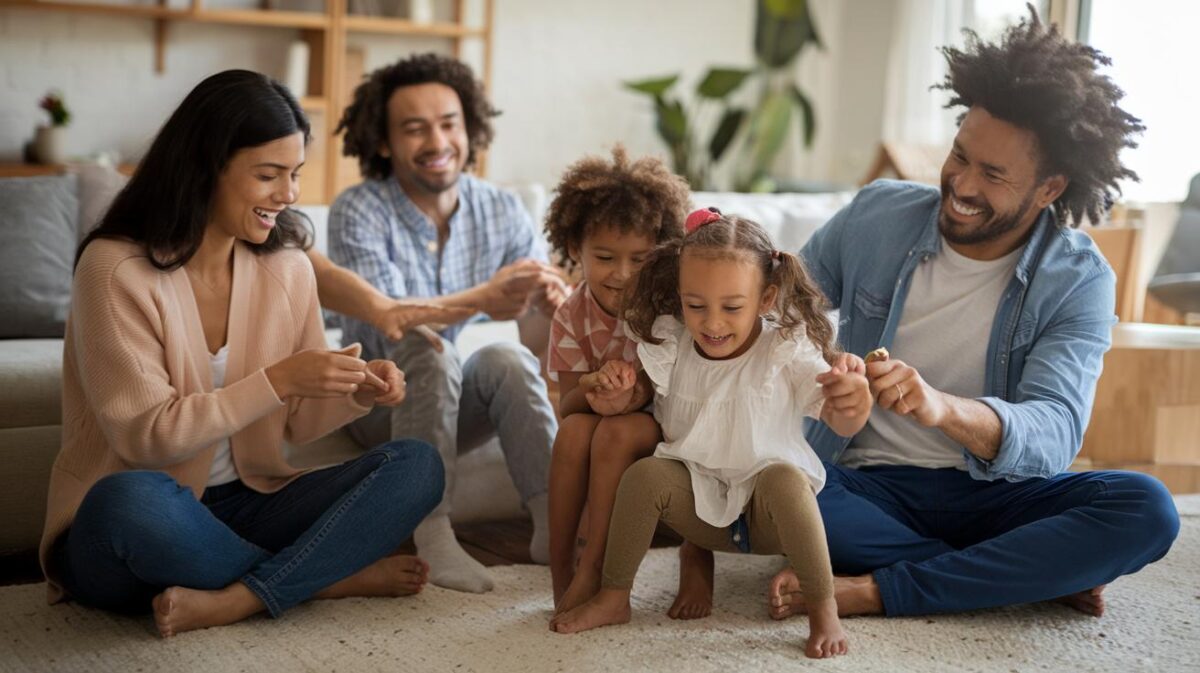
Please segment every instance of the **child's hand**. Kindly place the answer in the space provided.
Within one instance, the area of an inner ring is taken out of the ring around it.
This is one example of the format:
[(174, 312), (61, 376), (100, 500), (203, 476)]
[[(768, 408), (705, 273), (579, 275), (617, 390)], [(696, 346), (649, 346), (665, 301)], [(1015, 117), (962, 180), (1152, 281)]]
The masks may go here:
[(621, 360), (613, 360), (605, 363), (598, 372), (580, 378), (580, 386), (589, 386), (584, 388), (587, 401), (595, 413), (605, 416), (627, 413), (634, 397), (637, 372), (632, 364)]
[(825, 399), (821, 412), (821, 418), (840, 436), (851, 436), (863, 428), (869, 415), (873, 400), (866, 376), (866, 366), (861, 357), (847, 353), (841, 353), (834, 362), (830, 370), (817, 376), (815, 381), (822, 386), (822, 394)]

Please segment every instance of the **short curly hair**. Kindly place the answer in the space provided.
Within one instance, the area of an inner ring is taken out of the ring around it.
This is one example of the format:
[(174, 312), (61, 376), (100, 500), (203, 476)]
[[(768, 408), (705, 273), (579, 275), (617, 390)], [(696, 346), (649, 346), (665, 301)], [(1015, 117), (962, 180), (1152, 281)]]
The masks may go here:
[(1097, 69), (1099, 65), (1110, 65), (1112, 60), (1094, 48), (1064, 39), (1053, 25), (1044, 27), (1032, 5), (1027, 5), (1031, 16), (1006, 30), (999, 43), (984, 43), (975, 32), (966, 29), (967, 44), (964, 50), (942, 47), (950, 70), (943, 82), (933, 87), (953, 93), (946, 107), (979, 106), (995, 117), (1035, 134), (1039, 152), (1038, 179), (1062, 174), (1070, 183), (1052, 206), (1057, 223), (1077, 226), (1086, 215), (1092, 222), (1100, 222), (1102, 210), (1120, 193), (1119, 180), (1139, 178), (1118, 159), (1121, 148), (1138, 146), (1131, 136), (1146, 130), (1142, 122), (1116, 105), (1125, 93)]
[(588, 156), (574, 163), (564, 172), (546, 216), (545, 231), (551, 246), (570, 269), (576, 264), (570, 258), (569, 251), (582, 245), (583, 240), (599, 226), (615, 227), (622, 233), (634, 232), (651, 237), (656, 244), (682, 237), (684, 220), (690, 205), (690, 190), (686, 181), (673, 173), (656, 157), (644, 157), (631, 162), (624, 147), (618, 144), (613, 148), (611, 162), (599, 156)]
[(391, 160), (379, 154), (379, 148), (387, 143), (387, 104), (396, 88), (428, 83), (444, 84), (455, 91), (462, 105), (469, 149), (466, 166), (474, 165), (478, 152), (487, 148), (495, 135), (490, 119), (500, 114), (487, 99), (483, 84), (476, 79), (470, 67), (456, 59), (433, 53), (415, 55), (374, 71), (354, 91), (353, 100), (344, 112), (334, 134), (344, 133), (343, 155), (358, 158), (361, 173), (368, 178), (384, 179), (392, 174)]

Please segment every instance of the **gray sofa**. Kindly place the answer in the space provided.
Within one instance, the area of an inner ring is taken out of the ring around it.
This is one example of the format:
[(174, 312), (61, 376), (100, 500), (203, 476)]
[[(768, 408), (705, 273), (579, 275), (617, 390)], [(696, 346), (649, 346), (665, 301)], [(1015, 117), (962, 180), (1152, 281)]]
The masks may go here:
[[(24, 554), (36, 549), (42, 530), (49, 473), (59, 447), (61, 432), (61, 367), (63, 343), (60, 338), (0, 338), (0, 479), (0, 555)], [(780, 249), (798, 249), (810, 234), (851, 198), (851, 194), (779, 195), (700, 194), (693, 196), (697, 205), (714, 206), (755, 219), (771, 230)], [(498, 520), (522, 515), (519, 498), (507, 472), (499, 447), (494, 443), (460, 458), (452, 518), (456, 521)], [(86, 166), (72, 169), (77, 175), (78, 219), (74, 224), (76, 236), (96, 222), (124, 179), (111, 169)], [(312, 444), (289, 448), (292, 463), (302, 466), (333, 463), (354, 456), (362, 450), (341, 430)], [(473, 324), (459, 336), (459, 351), (468, 354), (487, 343), (518, 338), (514, 322)], [(548, 198), (544, 188), (534, 185), (514, 188), (539, 223)], [(320, 206), (301, 207), (314, 223), (317, 248), (324, 251), (327, 208)], [(0, 206), (0, 226), (25, 228), (14, 222), (8, 203)], [(330, 345), (339, 346), (339, 335), (331, 330)], [(63, 279), (69, 287), (69, 264)], [(0, 188), (9, 181), (23, 178), (0, 179)], [(8, 293), (11, 288), (0, 285), (0, 292)]]

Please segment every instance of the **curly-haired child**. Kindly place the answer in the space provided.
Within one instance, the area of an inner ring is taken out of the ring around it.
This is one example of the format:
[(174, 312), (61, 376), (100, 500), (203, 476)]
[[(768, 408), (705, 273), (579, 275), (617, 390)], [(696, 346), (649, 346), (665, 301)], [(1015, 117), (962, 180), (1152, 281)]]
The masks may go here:
[[(553, 449), (549, 489), (551, 571), (556, 611), (568, 610), (588, 600), (599, 589), (600, 573), (614, 497), (622, 474), (637, 459), (651, 454), (661, 437), (653, 416), (640, 408), (624, 414), (600, 416), (591, 405), (602, 403), (606, 379), (601, 367), (612, 359), (636, 364), (636, 347), (618, 316), (626, 289), (636, 276), (644, 259), (656, 245), (680, 238), (689, 203), (689, 186), (655, 158), (645, 157), (632, 162), (621, 145), (612, 150), (612, 158), (587, 157), (570, 166), (563, 176), (547, 214), (546, 233), (553, 248), (570, 266), (581, 269), (583, 282), (553, 316), (548, 367), (550, 378), (559, 382), (561, 423)], [(669, 613), (672, 617), (689, 618), (707, 616), (711, 602), (712, 554), (688, 545), (681, 552), (682, 565), (680, 594)], [(587, 536), (576, 567), (574, 563), (576, 534), (585, 510)]]
[(711, 209), (696, 211), (686, 219), (686, 238), (657, 248), (643, 266), (624, 312), (644, 369), (639, 375), (630, 364), (616, 361), (605, 364), (607, 399), (596, 411), (617, 414), (645, 403), (654, 392), (654, 412), (664, 435), (653, 456), (639, 461), (625, 472), (618, 490), (603, 567), (602, 589), (586, 604), (554, 617), (550, 628), (565, 634), (629, 620), (633, 579), (660, 519), (698, 547), (716, 551), (785, 555), (796, 575), (808, 608), (810, 633), (805, 653), (812, 658), (845, 654), (848, 645), (837, 613), (830, 560), (816, 495), (826, 480), (823, 465), (804, 438), (799, 414), (821, 419), (842, 436), (852, 436), (865, 425), (872, 403), (862, 358), (837, 351), (823, 296), (795, 255), (776, 250), (765, 230), (747, 219), (723, 216)]

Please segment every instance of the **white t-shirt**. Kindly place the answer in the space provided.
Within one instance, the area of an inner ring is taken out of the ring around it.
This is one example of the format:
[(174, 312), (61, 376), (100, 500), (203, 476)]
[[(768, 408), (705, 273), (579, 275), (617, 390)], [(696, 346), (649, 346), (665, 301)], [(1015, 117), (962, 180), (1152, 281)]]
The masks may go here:
[[(223, 438), (218, 445), (210, 471), (209, 479), (206, 486), (211, 487), (233, 482), (239, 478), (231, 455), (231, 447), (229, 438)], [(228, 345), (224, 345), (216, 354), (210, 354), (210, 360), (214, 390), (223, 387), (225, 378), (228, 353)]]
[(807, 474), (816, 493), (825, 483), (825, 470), (804, 437), (796, 410), (817, 418), (824, 400), (815, 376), (829, 369), (820, 352), (800, 331), (794, 339), (784, 339), (775, 327), (765, 322), (756, 342), (743, 354), (731, 360), (709, 360), (698, 353), (687, 327), (671, 316), (659, 316), (652, 327), (653, 336), (664, 340), (660, 345), (639, 342), (638, 355), (655, 388), (654, 415), (662, 428), (664, 440), (657, 446), (655, 456), (681, 460), (690, 470), (698, 517), (711, 525), (724, 528), (736, 520), (746, 507), (759, 472), (770, 464), (792, 464)]
[[(1022, 247), (997, 260), (982, 261), (970, 259), (956, 252), (942, 239), (940, 253), (921, 262), (915, 270), (894, 340), (889, 349), (891, 356), (915, 368), (926, 382), (937, 390), (963, 398), (977, 398), (984, 395), (987, 350), (994, 318), (1002, 295), (1012, 278)], [(874, 408), (865, 428), (857, 434), (840, 463), (852, 468), (876, 465), (907, 465), (927, 468), (966, 467), (963, 446), (937, 429), (923, 427), (913, 418)]]

